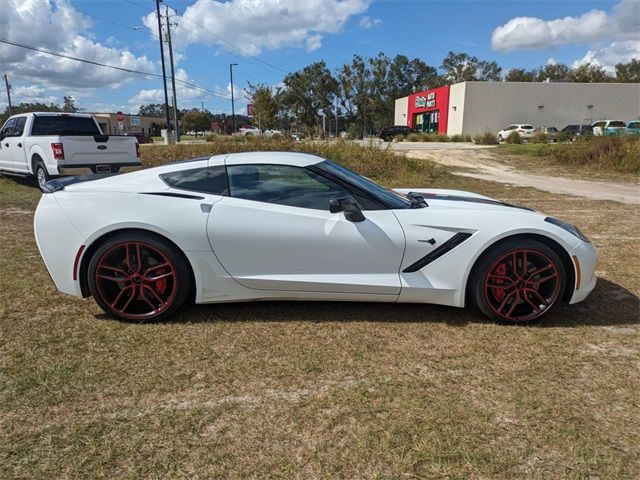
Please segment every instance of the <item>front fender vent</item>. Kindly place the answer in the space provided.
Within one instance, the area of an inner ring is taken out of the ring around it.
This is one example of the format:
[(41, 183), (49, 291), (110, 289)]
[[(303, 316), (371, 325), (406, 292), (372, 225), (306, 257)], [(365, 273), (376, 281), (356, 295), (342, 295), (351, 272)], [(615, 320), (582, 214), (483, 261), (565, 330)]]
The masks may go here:
[(403, 273), (408, 273), (415, 272), (423, 268), (427, 265), (444, 255), (471, 237), (472, 233), (459, 232), (444, 243), (420, 259), (403, 270)]

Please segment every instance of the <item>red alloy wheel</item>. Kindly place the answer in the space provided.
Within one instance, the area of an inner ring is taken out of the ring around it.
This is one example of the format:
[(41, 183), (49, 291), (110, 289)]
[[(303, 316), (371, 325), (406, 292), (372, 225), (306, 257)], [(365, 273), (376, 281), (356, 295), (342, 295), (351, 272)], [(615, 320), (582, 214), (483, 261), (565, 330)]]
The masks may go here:
[(522, 248), (512, 250), (504, 254), (494, 261), (484, 277), (483, 290), (487, 305), (494, 314), (503, 319), (513, 322), (524, 322), (533, 320), (542, 315), (557, 301), (561, 290), (561, 278), (559, 268), (549, 256), (539, 250)]
[(176, 297), (178, 286), (178, 277), (176, 269), (170, 260), (160, 249), (146, 242), (134, 241), (124, 241), (114, 245), (101, 255), (95, 269), (95, 284), (102, 301), (114, 314), (128, 319), (141, 320), (157, 317), (171, 307)]

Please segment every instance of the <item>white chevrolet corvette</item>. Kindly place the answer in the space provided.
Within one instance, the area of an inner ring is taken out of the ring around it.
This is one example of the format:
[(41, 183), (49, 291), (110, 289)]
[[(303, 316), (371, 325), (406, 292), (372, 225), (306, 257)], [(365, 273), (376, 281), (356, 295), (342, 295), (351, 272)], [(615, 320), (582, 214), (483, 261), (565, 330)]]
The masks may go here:
[(109, 315), (130, 320), (159, 320), (172, 316), (189, 299), (202, 303), (266, 300), (313, 300), (433, 303), (458, 307), (474, 306), (493, 319), (511, 322), (533, 321), (550, 311), (561, 299), (573, 304), (584, 299), (595, 286), (596, 249), (576, 227), (535, 211), (468, 192), (430, 189), (389, 190), (329, 160), (306, 154), (275, 152), (251, 152), (216, 156), (175, 163), (122, 175), (61, 178), (50, 181), (35, 214), (35, 234), (41, 254), (58, 290), (79, 297), (91, 296)]

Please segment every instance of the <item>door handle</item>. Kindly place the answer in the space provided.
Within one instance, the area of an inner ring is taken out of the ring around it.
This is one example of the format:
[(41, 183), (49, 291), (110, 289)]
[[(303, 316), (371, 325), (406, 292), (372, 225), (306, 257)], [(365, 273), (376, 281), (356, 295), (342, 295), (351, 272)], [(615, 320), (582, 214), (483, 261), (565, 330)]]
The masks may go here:
[(22, 143), (18, 143), (17, 146), (18, 148), (22, 148)]
[(9, 144), (7, 143), (4, 144), (5, 147), (9, 147)]

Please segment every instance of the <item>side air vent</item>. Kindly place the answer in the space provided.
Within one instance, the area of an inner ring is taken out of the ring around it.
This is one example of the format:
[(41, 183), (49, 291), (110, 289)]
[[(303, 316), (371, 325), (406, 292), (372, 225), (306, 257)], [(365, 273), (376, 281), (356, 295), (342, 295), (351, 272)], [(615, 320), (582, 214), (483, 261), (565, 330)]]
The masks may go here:
[(403, 270), (404, 273), (409, 273), (418, 271), (438, 258), (444, 255), (468, 239), (472, 235), (468, 233), (459, 232), (444, 243), (420, 259)]

